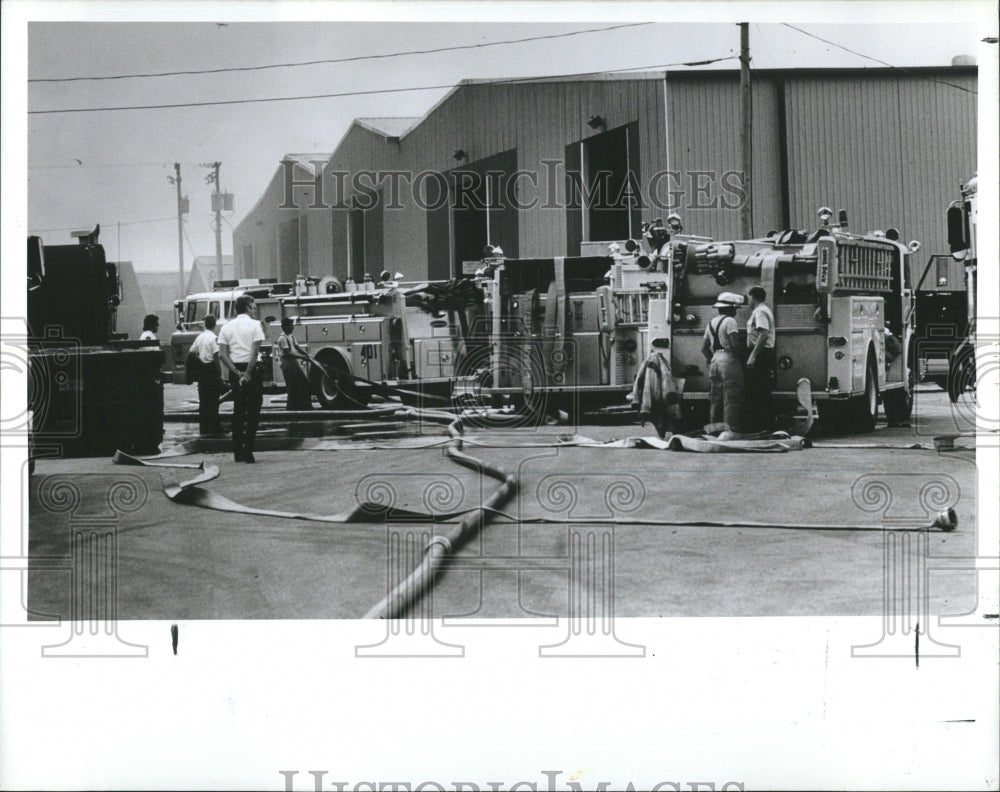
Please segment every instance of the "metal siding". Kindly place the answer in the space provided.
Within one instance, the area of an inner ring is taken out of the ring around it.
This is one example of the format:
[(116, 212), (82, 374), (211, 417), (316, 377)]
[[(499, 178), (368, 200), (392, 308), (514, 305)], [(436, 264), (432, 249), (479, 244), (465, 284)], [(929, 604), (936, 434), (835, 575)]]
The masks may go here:
[[(945, 250), (944, 211), (959, 185), (975, 172), (976, 96), (917, 76), (834, 72), (790, 72), (754, 73), (754, 230), (757, 236), (780, 227), (782, 207), (781, 136), (778, 111), (781, 84), (785, 85), (789, 213), (793, 227), (814, 228), (819, 205), (848, 209), (851, 230), (863, 231), (895, 225), (906, 240), (917, 238), (925, 245), (919, 258)], [(654, 174), (668, 168), (685, 174), (682, 213), (687, 231), (722, 238), (739, 236), (739, 210), (720, 207), (691, 209), (690, 171), (722, 172), (739, 169), (739, 86), (737, 73), (672, 73), (663, 79), (620, 79), (461, 86), (397, 144), (364, 128), (352, 127), (331, 158), (328, 168), (350, 171), (396, 168), (446, 172), (456, 166), (451, 152), (462, 146), (474, 161), (508, 150), (516, 150), (518, 167), (539, 173), (538, 196), (547, 195), (542, 159), (563, 163), (565, 146), (593, 135), (585, 120), (595, 112), (605, 117), (608, 130), (635, 121), (639, 131), (639, 176), (645, 190)], [(403, 193), (404, 208), (385, 212), (384, 249), (386, 266), (415, 279), (426, 276), (427, 225), (425, 212)], [(234, 233), (234, 245), (254, 244), (258, 275), (276, 275), (277, 225), (297, 212), (278, 209), (284, 184), (279, 170), (260, 201)], [(566, 209), (539, 207), (519, 214), (520, 256), (531, 257), (565, 254)], [(308, 219), (308, 269), (311, 274), (340, 273), (346, 251), (342, 231), (327, 210), (298, 210), (298, 214), (322, 212), (323, 220)], [(943, 80), (976, 90), (974, 72), (941, 70)], [(554, 180), (559, 208), (566, 203), (564, 175), (561, 167)], [(642, 217), (664, 216), (664, 209), (648, 205)]]
[(759, 237), (782, 224), (781, 136), (778, 112), (778, 88), (775, 80), (766, 78), (753, 78), (752, 83), (752, 104), (753, 122), (752, 177), (753, 205), (752, 210), (753, 236)]
[[(564, 255), (566, 230), (564, 182), (561, 165), (555, 179), (557, 208), (543, 208), (548, 195), (547, 174), (541, 160), (563, 161), (565, 145), (595, 133), (586, 126), (586, 118), (595, 113), (606, 117), (607, 129), (633, 122), (639, 122), (639, 174), (644, 183), (649, 174), (666, 166), (662, 127), (662, 84), (659, 80), (635, 79), (462, 86), (404, 139), (401, 145), (401, 161), (412, 170), (430, 168), (445, 172), (454, 167), (453, 150), (461, 146), (474, 162), (507, 150), (516, 150), (518, 167), (538, 174), (538, 190), (524, 186), (525, 199), (533, 193), (540, 197), (539, 206), (518, 216), (521, 257)], [(422, 237), (414, 243), (419, 249), (426, 248), (426, 221)], [(406, 211), (424, 213), (414, 206)]]
[[(924, 247), (917, 260), (947, 250), (944, 214), (948, 203), (957, 193), (958, 183), (971, 177), (975, 170), (976, 132), (975, 95), (919, 77), (844, 79), (831, 78), (788, 81), (790, 195), (793, 223), (802, 229), (815, 226), (815, 210), (821, 205), (847, 209), (851, 231), (863, 232), (895, 226), (904, 240), (919, 239)], [(975, 76), (949, 74), (948, 81), (975, 91)]]
[(790, 214), (793, 227), (809, 230), (817, 226), (816, 210), (821, 206), (829, 206), (835, 213), (846, 208), (850, 230), (863, 233), (898, 223), (903, 194), (899, 137), (899, 116), (895, 80), (876, 78), (846, 81), (823, 79), (790, 80), (787, 85)]
[(899, 82), (902, 157), (903, 211), (898, 227), (904, 241), (919, 239), (923, 248), (914, 258), (922, 267), (931, 255), (948, 252), (945, 216), (948, 203), (959, 196), (958, 185), (967, 181), (976, 173), (977, 109), (977, 81), (974, 75), (951, 75), (946, 82), (961, 86), (964, 90), (912, 77), (903, 77)]
[[(738, 74), (699, 76), (668, 76), (670, 169), (679, 173), (679, 183), (671, 179), (669, 188), (684, 191), (678, 210), (684, 221), (686, 231), (719, 239), (740, 237), (740, 210), (723, 206), (723, 200), (731, 206), (737, 199), (732, 192), (724, 189), (721, 182), (727, 172), (742, 172), (740, 143), (740, 91)], [(773, 79), (754, 75), (752, 81), (753, 145), (753, 235), (760, 236), (780, 222), (781, 205), (779, 136), (777, 126), (777, 94)], [(697, 176), (698, 172), (715, 174), (711, 194), (697, 193), (696, 186), (710, 183), (709, 177)], [(703, 209), (704, 203), (717, 205)]]
[(719, 238), (735, 238), (739, 236), (739, 211), (710, 207), (714, 195), (701, 193), (698, 188), (710, 180), (703, 173), (722, 173), (740, 168), (738, 105), (738, 77), (728, 76), (679, 80), (668, 77), (671, 87), (670, 128), (671, 169), (680, 176), (669, 181), (671, 190), (682, 191), (676, 211), (680, 213), (687, 232)]

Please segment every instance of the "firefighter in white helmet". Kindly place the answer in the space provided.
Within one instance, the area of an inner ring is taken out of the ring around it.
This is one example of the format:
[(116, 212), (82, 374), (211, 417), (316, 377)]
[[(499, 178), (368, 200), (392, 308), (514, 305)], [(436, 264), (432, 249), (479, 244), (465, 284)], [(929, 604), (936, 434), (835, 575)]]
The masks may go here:
[(714, 423), (724, 422), (730, 431), (739, 432), (742, 428), (742, 408), (744, 381), (744, 369), (738, 337), (739, 331), (735, 318), (738, 307), (744, 304), (743, 296), (730, 292), (722, 292), (714, 305), (719, 315), (710, 320), (704, 335), (702, 352), (709, 364), (710, 388), (710, 420)]

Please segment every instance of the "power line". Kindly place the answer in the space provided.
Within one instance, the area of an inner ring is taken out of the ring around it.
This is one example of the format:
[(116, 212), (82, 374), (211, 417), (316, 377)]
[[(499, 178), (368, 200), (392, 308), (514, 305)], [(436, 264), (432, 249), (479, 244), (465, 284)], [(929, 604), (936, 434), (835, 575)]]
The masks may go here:
[(187, 244), (192, 257), (192, 269), (194, 266), (194, 260), (198, 257), (191, 242), (187, 232), (187, 227), (183, 225), (183, 235)]
[[(428, 86), (365, 90), (313, 95), (213, 101), (130, 106), (70, 108), (43, 110), (29, 110), (28, 114), (46, 114), (134, 110), (165, 109), (294, 101), (360, 96), (449, 89), (457, 87), (455, 83)], [(493, 80), (485, 80), (480, 83), (494, 85), (523, 83), (606, 74), (622, 73), (631, 71), (663, 69), (678, 66), (695, 67), (738, 58), (735, 54), (723, 57), (697, 61), (630, 67), (615, 69), (533, 77), (504, 78)]]
[(868, 55), (858, 52), (838, 43), (829, 40), (787, 23), (781, 23), (786, 27), (857, 56), (890, 68), (931, 82), (940, 84), (973, 94), (978, 96), (978, 91), (942, 80), (935, 79), (902, 67), (896, 66), (890, 63)]
[(80, 160), (76, 160), (76, 164), (70, 165), (51, 165), (29, 166), (28, 170), (69, 169), (92, 168), (109, 168), (132, 167), (169, 167), (173, 163), (159, 162), (131, 163), (100, 163), (96, 164), (84, 163)]
[(474, 44), (458, 45), (437, 48), (341, 58), (282, 63), (253, 66), (131, 74), (117, 75), (29, 79), (28, 83), (43, 83), (111, 80), (225, 73), (230, 72), (245, 72), (279, 68), (332, 64), (392, 58), (406, 56), (431, 54), (563, 38), (593, 33), (604, 32), (653, 24), (652, 22), (639, 22), (600, 28)]
[[(40, 229), (29, 229), (29, 234), (37, 234), (55, 232), (79, 230), (83, 228), (92, 228), (94, 224), (92, 221), (88, 223), (82, 223), (71, 227)], [(170, 221), (176, 222), (176, 216), (172, 217), (160, 218), (131, 221), (116, 222), (116, 225), (127, 226), (147, 224)], [(192, 215), (198, 217), (211, 217), (211, 214)]]

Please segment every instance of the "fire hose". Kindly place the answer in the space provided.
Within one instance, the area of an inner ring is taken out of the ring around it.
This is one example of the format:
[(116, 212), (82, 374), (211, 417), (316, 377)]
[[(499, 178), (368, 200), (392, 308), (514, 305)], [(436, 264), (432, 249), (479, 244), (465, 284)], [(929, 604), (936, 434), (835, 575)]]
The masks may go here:
[[(433, 410), (404, 409), (396, 412), (396, 417), (413, 418), (445, 424), (450, 438), (444, 452), (455, 463), (501, 482), (496, 491), (478, 506), (468, 511), (426, 516), (431, 521), (448, 526), (445, 532), (433, 535), (424, 550), (424, 556), (419, 565), (399, 584), (365, 614), (365, 618), (398, 618), (428, 591), (454, 551), (483, 527), (490, 518), (500, 518), (522, 524), (619, 524), (621, 519), (553, 518), (530, 518), (510, 516), (500, 508), (518, 491), (518, 480), (514, 474), (464, 453), (463, 425), (468, 416)], [(154, 458), (141, 459), (118, 452), (113, 460), (117, 464), (190, 467), (200, 468), (195, 478), (163, 489), (171, 501), (209, 508), (270, 516), (344, 523), (388, 519), (388, 511), (374, 512), (367, 503), (349, 512), (333, 515), (298, 514), (246, 507), (197, 486), (218, 476), (219, 468), (185, 464), (174, 465), (157, 463)], [(881, 525), (850, 525), (680, 519), (675, 520), (626, 518), (628, 525), (766, 528), (792, 530), (902, 531), (919, 532), (931, 530), (952, 531), (958, 527), (958, 517), (953, 507), (939, 512), (929, 524), (887, 529)], [(505, 416), (491, 416), (497, 424), (503, 425)], [(460, 521), (446, 523), (461, 516)], [(478, 422), (484, 415), (475, 415)]]
[(367, 406), (356, 399), (343, 387), (342, 382), (344, 378), (349, 378), (352, 384), (359, 383), (370, 386), (381, 395), (407, 396), (424, 400), (430, 400), (450, 405), (451, 400), (445, 397), (413, 391), (366, 379), (348, 372), (335, 371), (331, 372), (328, 368), (312, 356), (307, 354), (306, 358), (311, 366), (318, 369), (326, 383), (340, 391), (344, 397), (362, 409)]
[(399, 584), (392, 589), (385, 597), (366, 613), (364, 618), (394, 618), (401, 615), (429, 589), (446, 560), (457, 546), (476, 533), (489, 515), (497, 513), (499, 507), (515, 494), (518, 484), (516, 476), (499, 467), (483, 462), (463, 453), (462, 428), (463, 417), (454, 418), (450, 415), (423, 411), (413, 411), (425, 420), (449, 420), (448, 429), (451, 440), (445, 450), (447, 456), (455, 463), (487, 475), (501, 482), (500, 486), (487, 500), (464, 516), (458, 524), (450, 528), (446, 533), (436, 534), (429, 541), (420, 564)]

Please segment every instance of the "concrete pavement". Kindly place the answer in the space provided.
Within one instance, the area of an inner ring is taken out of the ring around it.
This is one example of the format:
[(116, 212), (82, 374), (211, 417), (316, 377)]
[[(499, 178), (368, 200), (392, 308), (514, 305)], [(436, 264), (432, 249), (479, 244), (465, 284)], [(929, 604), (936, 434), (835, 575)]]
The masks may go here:
[[(467, 447), (470, 455), (518, 473), (518, 497), (503, 509), (513, 519), (495, 518), (455, 553), (432, 589), (432, 614), (512, 618), (575, 614), (582, 596), (610, 597), (607, 605), (586, 605), (625, 616), (743, 616), (874, 615), (883, 609), (887, 539), (883, 530), (834, 530), (837, 525), (877, 529), (887, 522), (903, 527), (930, 520), (938, 506), (954, 505), (960, 521), (956, 531), (904, 535), (930, 568), (976, 554), (976, 468), (971, 450), (937, 453), (932, 438), (969, 429), (969, 406), (952, 406), (943, 392), (931, 386), (918, 389), (914, 424), (857, 436), (819, 433), (814, 449), (774, 454), (699, 454), (629, 449), (518, 446), (573, 431), (600, 440), (652, 432), (621, 421), (574, 427), (475, 433), (496, 447)], [(333, 524), (213, 511), (172, 503), (162, 487), (190, 477), (189, 469), (119, 467), (104, 459), (39, 460), (29, 488), (31, 570), (27, 598), (35, 619), (72, 613), (74, 535), (90, 516), (108, 514), (109, 492), (124, 480), (136, 495), (115, 517), (117, 608), (121, 619), (358, 618), (419, 561), (433, 524)], [(496, 481), (450, 462), (441, 449), (258, 451), (256, 465), (235, 464), (223, 440), (217, 452), (176, 458), (178, 462), (217, 465), (221, 475), (205, 486), (240, 504), (274, 510), (331, 514), (352, 509), (360, 499), (392, 497), (396, 506), (441, 512), (475, 507), (495, 489)], [(969, 570), (932, 572), (928, 593), (931, 613), (956, 614), (973, 609), (976, 575)], [(393, 424), (380, 443), (396, 437), (445, 439), (440, 426)], [(355, 421), (293, 426), (293, 434), (351, 434)], [(693, 526), (703, 520), (831, 526), (825, 529)], [(176, 412), (197, 401), (193, 386), (168, 386), (167, 406)], [(197, 424), (168, 422), (164, 449), (196, 435)], [(53, 493), (64, 480), (75, 482), (82, 498), (69, 511)], [(381, 427), (361, 426), (361, 436)]]

